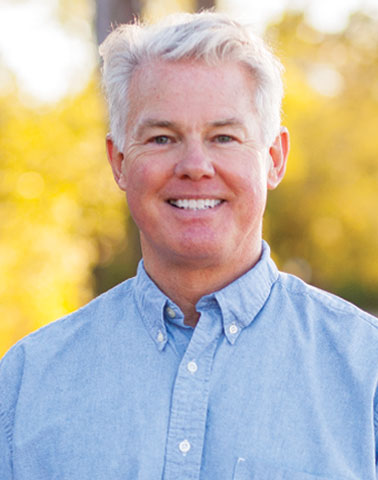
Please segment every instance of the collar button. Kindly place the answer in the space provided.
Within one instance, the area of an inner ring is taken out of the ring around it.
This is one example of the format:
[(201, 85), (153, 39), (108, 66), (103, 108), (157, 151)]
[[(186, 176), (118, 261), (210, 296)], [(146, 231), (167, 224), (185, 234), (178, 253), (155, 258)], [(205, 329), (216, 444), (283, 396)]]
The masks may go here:
[(174, 319), (176, 317), (176, 313), (175, 312), (172, 308), (168, 306), (167, 308), (166, 306), (166, 314), (172, 319)]
[(234, 323), (230, 325), (229, 329), (229, 333), (232, 335), (233, 335), (237, 334), (239, 330), (238, 326)]

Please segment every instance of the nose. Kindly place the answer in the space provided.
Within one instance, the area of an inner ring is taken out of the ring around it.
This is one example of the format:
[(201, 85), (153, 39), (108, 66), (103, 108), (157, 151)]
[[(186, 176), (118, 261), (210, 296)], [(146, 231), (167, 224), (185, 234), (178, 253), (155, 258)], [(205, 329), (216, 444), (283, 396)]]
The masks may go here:
[(175, 167), (175, 174), (180, 178), (186, 178), (197, 181), (203, 178), (210, 178), (214, 176), (215, 170), (209, 154), (201, 144), (200, 142), (189, 142), (185, 147)]

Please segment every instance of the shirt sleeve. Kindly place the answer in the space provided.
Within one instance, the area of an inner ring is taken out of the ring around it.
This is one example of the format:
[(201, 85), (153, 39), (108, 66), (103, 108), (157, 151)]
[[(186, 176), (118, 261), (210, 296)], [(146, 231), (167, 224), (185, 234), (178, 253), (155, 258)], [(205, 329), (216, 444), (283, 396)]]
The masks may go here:
[(0, 363), (0, 480), (13, 480), (13, 466), (12, 449), (13, 421), (19, 392), (22, 381), (22, 376), (24, 361), (24, 356), (23, 349), (15, 346), (4, 356)]
[(374, 425), (375, 437), (376, 457), (375, 456), (376, 464), (376, 480), (378, 480), (378, 404), (375, 405), (374, 416)]
[(7, 435), (7, 430), (5, 425), (4, 416), (0, 409), (0, 476), (1, 480), (12, 480), (11, 453), (8, 434)]

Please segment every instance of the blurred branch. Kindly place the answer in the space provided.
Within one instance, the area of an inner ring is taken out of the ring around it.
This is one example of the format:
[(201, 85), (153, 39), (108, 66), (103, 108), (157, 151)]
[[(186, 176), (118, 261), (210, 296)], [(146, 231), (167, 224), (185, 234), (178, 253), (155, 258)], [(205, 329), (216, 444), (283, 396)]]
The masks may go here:
[(205, 9), (210, 9), (215, 7), (216, 2), (211, 0), (197, 0), (196, 5), (197, 3), (197, 11), (199, 11)]
[(96, 0), (96, 28), (97, 40), (100, 45), (110, 32), (113, 27), (119, 24), (131, 22), (135, 17), (139, 17), (141, 15), (142, 7), (142, 2), (139, 0)]

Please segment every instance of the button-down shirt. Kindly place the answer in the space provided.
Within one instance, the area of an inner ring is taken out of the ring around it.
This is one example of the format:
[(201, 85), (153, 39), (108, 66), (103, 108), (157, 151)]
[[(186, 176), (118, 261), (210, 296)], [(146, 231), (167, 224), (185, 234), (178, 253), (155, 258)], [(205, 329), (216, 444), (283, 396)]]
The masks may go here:
[(376, 480), (378, 345), (378, 321), (337, 297), (309, 286), (295, 277), (279, 272), (269, 256), (269, 248), (264, 244), (262, 258), (250, 271), (221, 290), (202, 298), (196, 306), (201, 318), (194, 329), (185, 325), (182, 312), (150, 279), (141, 263), (136, 277), (121, 284), (74, 313), (37, 331), (16, 344), (3, 359), (0, 369), (0, 480), (228, 480)]

